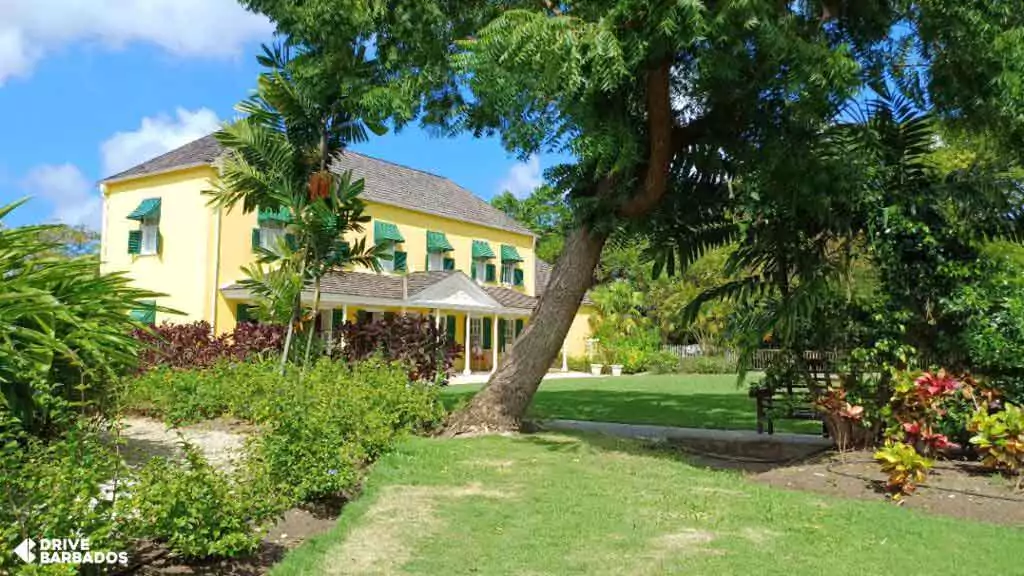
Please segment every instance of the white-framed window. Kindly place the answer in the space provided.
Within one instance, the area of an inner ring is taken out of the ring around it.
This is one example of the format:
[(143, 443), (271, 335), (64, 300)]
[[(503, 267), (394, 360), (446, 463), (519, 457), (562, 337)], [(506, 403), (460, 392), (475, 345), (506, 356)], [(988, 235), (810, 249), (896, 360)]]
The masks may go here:
[(444, 258), (445, 254), (442, 252), (432, 252), (428, 254), (428, 271), (442, 271), (444, 268)]
[(505, 319), (503, 323), (504, 325), (504, 345), (501, 352), (511, 349), (512, 346), (515, 340), (515, 319)]
[(263, 224), (260, 228), (260, 247), (266, 250), (277, 250), (281, 240), (285, 236), (286, 232), (285, 228), (279, 225)]
[(389, 273), (394, 272), (394, 266), (395, 242), (387, 242), (383, 244), (383, 249), (384, 253), (388, 254), (392, 257), (389, 259), (380, 259), (378, 260), (381, 266), (382, 270)]
[(472, 349), (482, 349), (483, 325), (483, 319), (479, 317), (471, 318), (470, 323), (471, 336), (470, 340)]
[(503, 262), (501, 270), (501, 283), (504, 285), (510, 286), (514, 285), (514, 278), (516, 267), (516, 262)]
[(142, 220), (140, 228), (141, 232), (140, 255), (153, 255), (158, 253), (159, 247), (159, 221), (156, 219), (147, 218)]
[(476, 281), (481, 284), (486, 281), (486, 270), (487, 264), (485, 260), (481, 259), (474, 261)]

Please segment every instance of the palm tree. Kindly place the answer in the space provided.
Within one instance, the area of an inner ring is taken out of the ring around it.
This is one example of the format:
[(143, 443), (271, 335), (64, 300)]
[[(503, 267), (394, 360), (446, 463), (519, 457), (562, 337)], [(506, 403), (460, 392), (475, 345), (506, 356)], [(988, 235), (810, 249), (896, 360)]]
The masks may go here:
[[(286, 295), (277, 290), (290, 284), (278, 278), (273, 283), (263, 282), (269, 276), (258, 268), (250, 268), (250, 285), (257, 293), (285, 295), (292, 302), (281, 366), (282, 373), (289, 356), (296, 326), (312, 316), (303, 315), (301, 288), (312, 282), (314, 291), (312, 314), (316, 314), (320, 298), (320, 279), (329, 271), (359, 264), (378, 270), (381, 251), (362, 240), (347, 245), (342, 238), (348, 233), (359, 233), (369, 218), (364, 215), (365, 204), (359, 199), (363, 181), (353, 181), (351, 172), (337, 176), (329, 171), (331, 161), (347, 144), (367, 140), (367, 130), (382, 134), (383, 127), (358, 115), (361, 82), (358, 69), (346, 68), (346, 64), (299, 47), (293, 58), (291, 46), (266, 48), (258, 60), (268, 70), (259, 76), (256, 93), (236, 108), (246, 116), (216, 132), (215, 137), (227, 149), (216, 188), (210, 192), (212, 205), (229, 208), (240, 203), (245, 212), (261, 209), (286, 210), (291, 215), (287, 230), (294, 243), (261, 253), (259, 266), (270, 265), (278, 267), (278, 274), (298, 278)], [(307, 360), (314, 332), (310, 328), (306, 350)], [(362, 61), (357, 53), (351, 61)]]

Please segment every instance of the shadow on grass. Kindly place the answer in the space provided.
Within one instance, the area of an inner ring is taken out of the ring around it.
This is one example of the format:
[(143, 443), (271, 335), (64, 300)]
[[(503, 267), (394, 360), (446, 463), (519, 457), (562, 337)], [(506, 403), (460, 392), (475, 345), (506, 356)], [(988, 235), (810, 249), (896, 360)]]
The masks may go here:
[[(732, 446), (727, 443), (692, 441), (655, 441), (618, 438), (590, 432), (559, 431), (555, 433), (523, 434), (521, 440), (550, 451), (568, 455), (586, 453), (618, 453), (642, 457), (663, 459), (699, 468), (758, 474), (777, 468), (793, 466), (801, 463), (818, 461), (826, 451), (820, 447), (802, 445), (781, 445), (767, 437), (763, 444), (755, 443), (743, 443), (742, 447)], [(578, 441), (566, 441), (565, 436)]]
[[(560, 419), (714, 429), (756, 430), (756, 402), (743, 391), (732, 393), (697, 392), (661, 393), (636, 390), (612, 390), (588, 388), (557, 390), (542, 390), (537, 391), (527, 417), (535, 419)], [(441, 396), (446, 408), (454, 410), (467, 403), (480, 388), (474, 386), (463, 389), (450, 388)], [(819, 434), (821, 430), (820, 422), (812, 421), (780, 420), (776, 422), (776, 431), (812, 434)]]

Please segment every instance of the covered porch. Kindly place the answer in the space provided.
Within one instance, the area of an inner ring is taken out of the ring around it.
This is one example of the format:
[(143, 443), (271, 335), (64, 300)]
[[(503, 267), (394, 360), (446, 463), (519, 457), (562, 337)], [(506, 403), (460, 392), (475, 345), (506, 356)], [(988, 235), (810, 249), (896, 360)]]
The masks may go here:
[[(460, 347), (461, 357), (455, 361), (454, 370), (461, 376), (487, 376), (495, 370), (525, 328), (537, 300), (509, 288), (482, 286), (460, 271), (415, 272), (400, 276), (352, 272), (334, 274), (323, 278), (316, 330), (327, 340), (334, 342), (339, 336), (337, 329), (344, 323), (368, 323), (390, 315), (414, 315), (427, 317)], [(235, 305), (230, 308), (238, 310), (235, 321), (243, 320), (243, 309), (253, 301), (245, 287), (232, 285), (221, 290), (223, 296)], [(304, 291), (303, 302), (311, 307), (313, 301), (312, 291)], [(563, 349), (562, 368), (567, 370), (565, 353)]]

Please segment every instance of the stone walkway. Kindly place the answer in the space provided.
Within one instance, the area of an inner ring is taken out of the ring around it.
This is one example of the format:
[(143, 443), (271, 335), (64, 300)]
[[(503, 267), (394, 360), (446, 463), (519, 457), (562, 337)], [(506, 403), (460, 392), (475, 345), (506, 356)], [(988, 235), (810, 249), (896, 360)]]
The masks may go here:
[(758, 434), (754, 431), (671, 427), (665, 426), (567, 420), (546, 420), (541, 424), (545, 428), (553, 430), (572, 430), (599, 433), (618, 437), (653, 440), (720, 441), (735, 443), (772, 443), (798, 445), (813, 447), (828, 447), (832, 445), (831, 439), (813, 435), (785, 433), (777, 433), (772, 435)]

